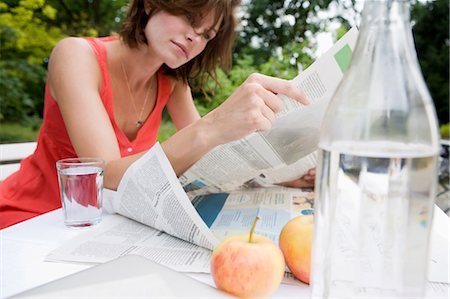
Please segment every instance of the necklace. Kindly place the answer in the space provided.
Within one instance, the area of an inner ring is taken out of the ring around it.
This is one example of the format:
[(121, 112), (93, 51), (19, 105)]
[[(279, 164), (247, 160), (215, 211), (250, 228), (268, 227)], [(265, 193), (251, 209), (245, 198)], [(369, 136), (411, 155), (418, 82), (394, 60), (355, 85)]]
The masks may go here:
[(135, 124), (137, 128), (141, 128), (143, 125), (145, 121), (142, 117), (147, 102), (149, 98), (151, 87), (151, 83), (149, 88), (140, 112), (139, 115), (137, 109), (133, 95), (131, 90), (127, 73), (123, 64), (122, 58), (120, 61), (121, 65), (122, 71), (124, 75), (126, 83), (134, 109), (137, 119), (136, 123)]

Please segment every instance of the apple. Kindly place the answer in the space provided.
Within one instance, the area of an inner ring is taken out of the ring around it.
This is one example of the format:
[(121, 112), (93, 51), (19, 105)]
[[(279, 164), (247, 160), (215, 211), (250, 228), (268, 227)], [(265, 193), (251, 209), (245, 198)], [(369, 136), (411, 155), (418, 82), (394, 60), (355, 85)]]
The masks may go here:
[(314, 225), (314, 215), (300, 215), (290, 220), (283, 228), (280, 234), (279, 241), (279, 245), (283, 253), (286, 263), (288, 267), (296, 278), (305, 283), (309, 284), (310, 280), (310, 273), (311, 255), (313, 235)]
[(285, 270), (285, 264), (283, 255), (280, 249), (274, 242), (267, 238), (253, 233), (259, 217), (256, 217), (249, 234), (234, 235), (225, 239), (217, 246), (213, 252), (211, 262), (211, 270), (212, 276), (217, 287), (224, 291), (239, 297), (265, 297), (270, 295), (277, 289), (283, 278)]

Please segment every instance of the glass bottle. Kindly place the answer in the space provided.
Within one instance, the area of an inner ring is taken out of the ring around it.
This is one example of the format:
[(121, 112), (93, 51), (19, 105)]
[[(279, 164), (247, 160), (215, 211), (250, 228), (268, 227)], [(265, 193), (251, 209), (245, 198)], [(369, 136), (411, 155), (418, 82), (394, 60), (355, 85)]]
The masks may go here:
[(319, 145), (319, 158), (316, 179), (315, 224), (313, 247), (311, 282), (312, 298), (347, 298), (358, 297), (382, 298), (423, 297), (427, 280), (430, 229), (437, 181), (437, 160), (439, 148), (439, 135), (436, 115), (432, 101), (421, 74), (414, 46), (410, 21), (408, 0), (378, 0), (365, 2), (358, 39), (350, 66), (336, 91), (325, 115), (321, 130)]

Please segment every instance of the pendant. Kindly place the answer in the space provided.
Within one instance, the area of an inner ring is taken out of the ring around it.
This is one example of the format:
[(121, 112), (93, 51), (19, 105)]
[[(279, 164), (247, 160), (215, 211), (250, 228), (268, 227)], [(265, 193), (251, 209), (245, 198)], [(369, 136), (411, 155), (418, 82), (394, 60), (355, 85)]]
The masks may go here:
[(145, 121), (139, 120), (136, 122), (136, 127), (140, 128), (141, 127), (143, 126), (144, 122)]

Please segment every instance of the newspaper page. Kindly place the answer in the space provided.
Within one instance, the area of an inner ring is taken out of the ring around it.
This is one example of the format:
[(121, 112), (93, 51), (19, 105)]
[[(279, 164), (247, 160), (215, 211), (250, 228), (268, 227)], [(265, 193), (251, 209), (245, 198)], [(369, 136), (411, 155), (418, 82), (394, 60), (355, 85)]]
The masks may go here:
[(89, 263), (96, 264), (106, 262), (128, 254), (140, 255), (160, 264), (180, 272), (210, 273), (210, 266), (211, 250), (201, 247), (172, 236), (131, 219), (118, 215), (108, 215), (101, 223), (77, 237), (69, 241), (46, 256), (45, 260), (55, 262), (66, 262)]
[(244, 187), (246, 182), (257, 179), (262, 182), (268, 184), (296, 179), (302, 176), (309, 169), (315, 167), (317, 159), (314, 152), (317, 148), (321, 123), (327, 106), (331, 98), (350, 62), (352, 53), (356, 42), (358, 32), (356, 28), (352, 28), (329, 50), (293, 80), (298, 88), (304, 91), (310, 101), (310, 105), (304, 105), (285, 96), (280, 95), (285, 105), (284, 110), (279, 113), (271, 129), (265, 132), (254, 133), (241, 140), (218, 146), (197, 162), (180, 177), (180, 181), (185, 189), (195, 195), (234, 190)]
[(172, 168), (159, 143), (156, 143), (146, 154), (132, 164), (125, 173), (119, 185), (113, 206), (115, 212), (122, 215), (135, 220), (156, 229), (202, 247), (212, 249), (217, 245), (218, 241), (211, 232), (199, 216), (180, 184)]
[[(109, 215), (100, 224), (53, 251), (46, 257), (47, 261), (90, 263), (103, 263), (127, 254), (133, 254), (140, 255), (177, 271), (197, 273), (210, 273), (210, 262), (212, 251), (168, 234), (144, 224), (120, 215)], [(258, 214), (261, 218), (256, 227), (255, 233), (263, 235), (271, 239), (277, 244), (279, 234), (283, 226), (293, 217), (300, 214), (312, 214), (313, 193), (291, 188), (275, 187), (260, 189), (248, 190), (240, 192), (212, 194), (195, 198), (190, 206), (195, 208), (195, 214), (213, 235), (217, 242), (233, 234), (248, 233), (255, 218)], [(115, 195), (116, 199), (120, 197), (119, 190)]]
[(274, 186), (267, 188), (259, 188), (222, 193), (209, 194), (197, 196), (191, 201), (200, 216), (218, 239), (222, 240), (231, 235), (240, 234), (247, 234), (250, 230), (254, 220), (258, 215), (260, 219), (255, 228), (255, 233), (265, 236), (278, 244), (279, 235), (284, 225), (294, 216), (312, 214), (314, 196), (313, 192), (303, 191), (299, 189)]

